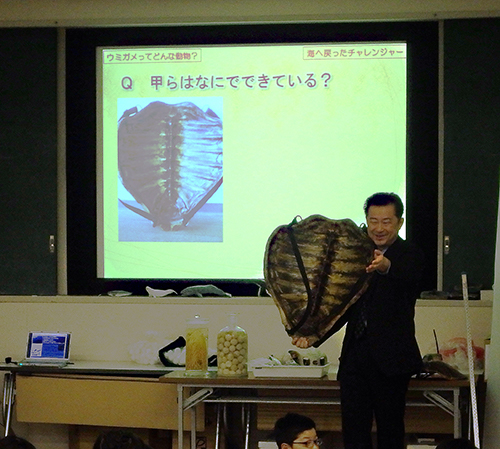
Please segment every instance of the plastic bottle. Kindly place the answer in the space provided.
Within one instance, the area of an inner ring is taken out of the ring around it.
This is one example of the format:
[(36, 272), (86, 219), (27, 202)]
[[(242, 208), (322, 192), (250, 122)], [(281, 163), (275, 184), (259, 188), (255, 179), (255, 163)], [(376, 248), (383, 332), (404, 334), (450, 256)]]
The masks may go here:
[(248, 344), (248, 339), (246, 331), (237, 325), (237, 315), (234, 313), (229, 313), (229, 325), (219, 331), (217, 338), (217, 352), (218, 376), (229, 377), (242, 377), (247, 376)]
[(186, 342), (186, 375), (199, 376), (203, 376), (207, 374), (208, 370), (208, 320), (201, 319), (199, 315), (195, 315), (194, 319), (187, 321)]

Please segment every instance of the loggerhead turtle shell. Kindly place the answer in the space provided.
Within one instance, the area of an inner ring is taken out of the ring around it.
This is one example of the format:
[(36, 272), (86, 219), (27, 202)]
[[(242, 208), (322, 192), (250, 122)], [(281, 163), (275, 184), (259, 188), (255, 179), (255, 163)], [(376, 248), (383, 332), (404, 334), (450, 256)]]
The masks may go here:
[(365, 270), (373, 258), (374, 244), (367, 234), (350, 219), (337, 220), (329, 219), (320, 215), (313, 215), (301, 221), (277, 227), (268, 239), (264, 262), (264, 272), (267, 288), (279, 309), (282, 321), (288, 334), (293, 337), (307, 337), (318, 346), (322, 343), (323, 339), (337, 321), (357, 300), (366, 289), (370, 277)]
[(118, 168), (124, 186), (144, 208), (144, 211), (122, 201), (125, 206), (153, 222), (153, 226), (158, 226), (167, 231), (181, 229), (216, 191), (222, 183), (222, 121), (212, 110), (203, 111), (191, 102), (168, 104), (155, 100), (139, 111), (135, 108), (127, 110), (119, 120), (118, 135)]

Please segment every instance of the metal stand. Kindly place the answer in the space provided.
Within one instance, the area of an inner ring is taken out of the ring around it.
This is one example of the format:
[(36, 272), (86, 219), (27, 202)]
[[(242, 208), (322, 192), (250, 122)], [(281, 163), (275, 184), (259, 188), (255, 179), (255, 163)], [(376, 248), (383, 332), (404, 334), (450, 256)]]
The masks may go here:
[[(323, 390), (335, 392), (339, 390), (339, 382), (330, 378), (312, 379), (306, 382), (302, 379), (276, 378), (263, 379), (251, 378), (223, 379), (215, 376), (203, 379), (194, 379), (186, 378), (175, 372), (160, 378), (161, 382), (176, 384), (177, 388), (178, 410), (178, 449), (183, 449), (184, 415), (189, 408), (193, 414), (191, 426), (191, 448), (196, 439), (196, 431), (194, 406), (199, 403), (212, 404), (216, 407), (216, 428), (215, 449), (219, 449), (223, 445), (222, 438), (224, 431), (227, 427), (227, 404), (236, 404), (241, 405), (242, 415), (241, 420), (243, 432), (245, 437), (243, 446), (248, 449), (252, 424), (252, 407), (256, 404), (283, 404), (340, 405), (340, 399), (338, 394), (316, 396), (312, 397), (306, 395), (294, 394), (295, 390), (306, 393), (310, 390)], [(464, 380), (442, 381), (415, 380), (410, 382), (409, 391), (419, 391), (425, 396), (414, 401), (407, 401), (407, 407), (438, 407), (453, 416), (454, 427), (453, 431), (455, 439), (464, 435), (463, 428), (462, 411), (468, 410), (469, 405), (465, 389), (468, 393), (469, 382)], [(278, 394), (256, 394), (260, 389), (270, 392), (274, 390)], [(238, 394), (237, 390), (248, 390), (251, 394)]]
[(12, 417), (12, 413), (15, 400), (15, 374), (10, 372), (6, 372), (4, 376), (3, 397), (2, 412), (3, 420), (5, 428), (4, 436), (8, 436), (10, 428)]
[(472, 346), (471, 326), (470, 321), (468, 297), (468, 286), (466, 273), (462, 273), (462, 285), (463, 299), (466, 323), (467, 339), (467, 351), (469, 371), (470, 390), (472, 413), (472, 418), (474, 441), (475, 446), (479, 449), (480, 448), (479, 429), (475, 381), (474, 360), (474, 354)]

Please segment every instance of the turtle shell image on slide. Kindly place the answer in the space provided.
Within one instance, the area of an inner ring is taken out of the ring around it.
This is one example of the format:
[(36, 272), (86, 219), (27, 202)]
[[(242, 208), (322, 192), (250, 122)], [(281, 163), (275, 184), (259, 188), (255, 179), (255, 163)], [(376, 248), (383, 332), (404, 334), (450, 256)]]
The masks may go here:
[(181, 230), (222, 184), (222, 151), (223, 141), (222, 120), (210, 109), (204, 111), (190, 101), (171, 105), (161, 101), (153, 101), (139, 111), (136, 107), (125, 111), (118, 122), (118, 169), (123, 185), (143, 209), (119, 200), (129, 209), (150, 220), (155, 227), (159, 226), (166, 231)]

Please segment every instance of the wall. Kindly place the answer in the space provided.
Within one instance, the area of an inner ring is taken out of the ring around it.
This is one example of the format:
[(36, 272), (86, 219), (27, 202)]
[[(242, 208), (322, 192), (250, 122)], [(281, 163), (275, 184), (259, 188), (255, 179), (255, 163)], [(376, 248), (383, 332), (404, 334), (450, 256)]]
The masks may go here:
[(495, 264), (495, 277), (494, 300), (491, 335), (491, 344), (489, 349), (488, 364), (488, 383), (485, 414), (484, 443), (483, 447), (487, 449), (498, 447), (499, 436), (498, 425), (500, 421), (500, 207), (498, 213), (497, 236)]
[[(91, 297), (16, 297), (0, 297), (0, 361), (9, 356), (16, 360), (23, 356), (27, 333), (31, 330), (65, 330), (73, 332), (72, 359), (77, 360), (130, 361), (128, 349), (134, 342), (147, 340), (147, 332), (152, 331), (164, 338), (173, 339), (185, 334), (186, 320), (198, 314), (209, 319), (209, 346), (215, 348), (216, 333), (227, 324), (227, 312), (238, 312), (238, 323), (247, 331), (249, 339), (249, 359), (273, 355), (280, 356), (292, 347), (281, 323), (278, 310), (270, 298), (221, 299), (213, 298), (168, 299)], [(419, 300), (416, 310), (417, 339), (422, 353), (435, 352), (433, 330), (435, 329), (441, 345), (452, 337), (465, 337), (465, 317), (462, 301), (447, 301)], [(22, 424), (14, 423), (15, 431), (30, 438), (36, 444), (38, 449), (67, 449), (67, 427), (63, 425)], [(489, 336), (491, 323), (491, 301), (470, 301), (470, 315), (472, 326), (472, 337), (477, 345), (482, 346), (485, 338)], [(330, 361), (335, 364), (339, 356), (343, 330), (328, 340), (321, 348), (328, 356)]]
[[(238, 322), (249, 334), (249, 359), (264, 357), (273, 354), (278, 356), (292, 348), (280, 320), (278, 309), (270, 298), (229, 299), (225, 298), (153, 299), (143, 297), (120, 299), (101, 297), (0, 297), (0, 359), (10, 356), (15, 360), (21, 358), (24, 352), (27, 333), (34, 330), (54, 330), (69, 331), (73, 332), (72, 358), (76, 360), (115, 361), (129, 361), (128, 347), (135, 342), (145, 340), (149, 331), (157, 332), (162, 338), (173, 339), (185, 334), (186, 320), (198, 314), (209, 319), (209, 346), (214, 347), (217, 332), (227, 325), (227, 312), (238, 312)], [(441, 344), (453, 337), (465, 337), (465, 318), (461, 301), (447, 301), (419, 300), (416, 312), (417, 339), (422, 353), (435, 352), (434, 328)], [(471, 307), (472, 334), (476, 344), (483, 346), (484, 339), (489, 336), (491, 323), (491, 301), (470, 301)], [(326, 342), (321, 348), (333, 363), (337, 361), (343, 336), (342, 330)]]
[(19, 2), (13, 0), (0, 2), (0, 26), (31, 26), (38, 25), (61, 26), (103, 25), (114, 24), (126, 25), (161, 24), (270, 22), (275, 21), (285, 22), (296, 21), (341, 21), (431, 19), (474, 17), (494, 17), (499, 15), (500, 7), (496, 0), (479, 0), (472, 2), (468, 0), (421, 0), (417, 2), (402, 2), (398, 0), (359, 0), (355, 2), (348, 0), (333, 1), (327, 0), (318, 0), (313, 2), (302, 0), (280, 0), (271, 2), (266, 0), (242, 0), (238, 2), (227, 0), (212, 0), (208, 2), (200, 0), (154, 0), (111, 2), (104, 0), (83, 1), (79, 0), (57, 0), (49, 2), (42, 0), (26, 0)]
[[(0, 27), (10, 27), (151, 24), (162, 24), (324, 21), (401, 20), (405, 19), (428, 20), (500, 16), (500, 8), (496, 0), (485, 1), (455, 0), (404, 2), (397, 0), (323, 1), (309, 2), (294, 0), (269, 2), (264, 0), (224, 1), (132, 0), (114, 3), (104, 0), (82, 2), (78, 0), (26, 0), (22, 2), (7, 0), (0, 3)], [(75, 333), (74, 358), (104, 360), (125, 360), (128, 345), (144, 337), (145, 331), (154, 330), (173, 338), (183, 332), (185, 319), (196, 312), (207, 313), (214, 333), (225, 324), (224, 311), (235, 310), (240, 312), (240, 322), (250, 335), (250, 358), (287, 349), (290, 343), (283, 331), (275, 306), (270, 303), (254, 304), (247, 303), (232, 307), (226, 302), (215, 305), (211, 302), (165, 305), (142, 298), (133, 298), (134, 304), (120, 303), (107, 298), (61, 298), (1, 297), (0, 302), (0, 356), (21, 357), (27, 332), (31, 329), (67, 328)], [(434, 348), (432, 330), (436, 329), (441, 342), (459, 335), (463, 329), (463, 310), (450, 301), (436, 305), (417, 308), (417, 336), (422, 352), (430, 352)], [(67, 447), (66, 426), (50, 426), (32, 425), (15, 427), (20, 431), (32, 436), (39, 449)], [(491, 309), (478, 304), (472, 308), (473, 337), (479, 344), (490, 333)], [(337, 357), (341, 339), (340, 333), (324, 345), (331, 358)], [(498, 434), (496, 421), (490, 420), (486, 440), (493, 446)], [(492, 417), (498, 417), (497, 393), (488, 404), (494, 413)]]

